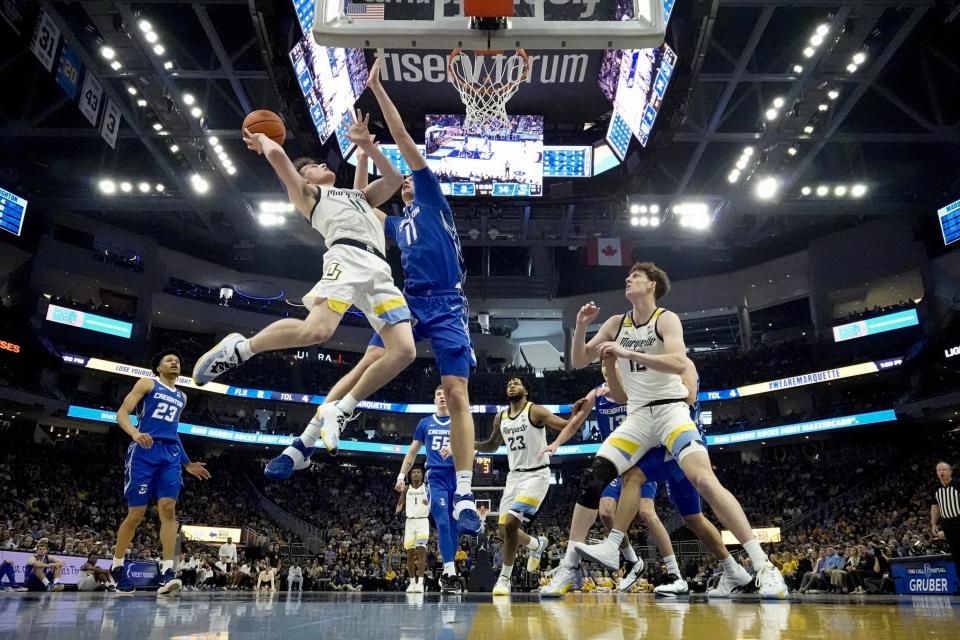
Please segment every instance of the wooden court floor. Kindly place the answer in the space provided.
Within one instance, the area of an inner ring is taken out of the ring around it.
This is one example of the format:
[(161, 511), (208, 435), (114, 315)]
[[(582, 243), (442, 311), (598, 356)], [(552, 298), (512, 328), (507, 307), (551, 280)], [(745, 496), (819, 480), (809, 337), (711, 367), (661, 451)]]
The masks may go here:
[(694, 640), (819, 638), (826, 640), (872, 640), (917, 638), (960, 639), (960, 599), (945, 597), (792, 597), (789, 601), (763, 602), (747, 596), (731, 601), (709, 601), (701, 596), (667, 601), (648, 594), (569, 594), (562, 600), (541, 600), (535, 595), (520, 594), (494, 600), (489, 594), (439, 595), (360, 593), (183, 593), (178, 596), (160, 598), (146, 591), (127, 598), (108, 594), (0, 594), (0, 638), (143, 640), (170, 638), (193, 640), (334, 638), (348, 640), (423, 639), (460, 640), (544, 638), (554, 640), (609, 640), (683, 638)]

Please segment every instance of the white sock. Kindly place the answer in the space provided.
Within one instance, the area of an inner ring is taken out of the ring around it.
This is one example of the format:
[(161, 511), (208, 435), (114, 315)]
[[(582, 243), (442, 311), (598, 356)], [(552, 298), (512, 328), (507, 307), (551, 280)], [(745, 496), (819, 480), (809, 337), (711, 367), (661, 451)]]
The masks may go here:
[(161, 563), (161, 575), (165, 573), (168, 570), (173, 570), (173, 560), (163, 560)]
[(755, 569), (759, 571), (764, 566), (769, 562), (768, 558), (765, 552), (763, 551), (759, 542), (756, 538), (754, 538), (742, 544), (743, 548), (748, 554)]
[(112, 561), (111, 569), (112, 569), (125, 566), (124, 565), (124, 559), (122, 558), (118, 558), (114, 557)]
[(633, 563), (636, 563), (639, 559), (632, 545), (628, 542), (626, 547), (621, 548), (621, 553), (626, 561)]
[(678, 576), (681, 576), (680, 568), (679, 568), (676, 556), (672, 554), (672, 555), (663, 558), (663, 561), (666, 567), (668, 573)]
[(529, 549), (534, 551), (538, 550), (540, 546), (539, 542), (539, 538), (531, 536), (529, 542), (524, 545)]
[(504, 563), (501, 568), (500, 575), (501, 578), (505, 578), (509, 580), (511, 578), (513, 569), (513, 565), (508, 565)]
[(721, 565), (725, 574), (733, 575), (738, 572), (739, 565), (732, 555), (729, 555), (720, 561), (720, 565)]
[(619, 548), (624, 538), (624, 533), (613, 528), (608, 535), (604, 543), (605, 544), (612, 544)]
[(443, 567), (443, 574), (445, 575), (452, 576), (456, 575), (456, 569), (455, 562), (451, 561), (449, 562), (444, 562)]
[(576, 550), (573, 548), (574, 541), (568, 541), (565, 555), (561, 562), (561, 565), (569, 569), (576, 569), (580, 564), (580, 557)]
[(420, 576), (415, 579), (416, 584), (421, 585), (423, 584), (424, 577), (422, 576)]
[[(306, 447), (314, 447), (320, 435), (320, 424), (319, 419), (315, 416), (308, 424), (300, 436), (301, 440)], [(292, 447), (287, 447), (283, 453), (294, 459), (295, 463), (303, 461), (303, 455)], [(293, 454), (290, 453), (292, 449)]]
[(50, 583), (49, 579), (45, 577), (41, 579), (44, 586), (48, 586)]
[(468, 470), (464, 471), (456, 471), (456, 484), (455, 495), (465, 495), (471, 493), (472, 479), (472, 470)]
[(250, 345), (250, 339), (245, 339), (236, 344), (236, 348), (238, 355), (239, 353), (240, 360), (244, 362), (251, 358), (254, 354)]
[(336, 402), (336, 407), (345, 414), (352, 414), (359, 401), (349, 393), (340, 400)]

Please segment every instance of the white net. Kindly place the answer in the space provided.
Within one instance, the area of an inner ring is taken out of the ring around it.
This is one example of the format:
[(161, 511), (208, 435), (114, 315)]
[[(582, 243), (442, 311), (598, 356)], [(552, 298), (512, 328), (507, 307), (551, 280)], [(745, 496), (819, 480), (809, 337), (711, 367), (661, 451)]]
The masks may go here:
[(521, 83), (527, 80), (529, 72), (529, 61), (525, 50), (519, 49), (508, 55), (501, 51), (467, 51), (457, 48), (448, 56), (448, 70), (466, 108), (465, 129), (472, 132), (482, 132), (510, 128), (505, 105), (518, 90)]

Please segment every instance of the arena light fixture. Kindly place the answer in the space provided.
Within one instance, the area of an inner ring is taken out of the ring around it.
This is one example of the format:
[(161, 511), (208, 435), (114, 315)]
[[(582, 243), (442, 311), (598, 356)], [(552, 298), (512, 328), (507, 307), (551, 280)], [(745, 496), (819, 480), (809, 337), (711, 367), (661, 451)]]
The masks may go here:
[(829, 33), (830, 29), (829, 24), (825, 23), (821, 23), (817, 28), (815, 32), (816, 34), (821, 36), (825, 36)]
[(165, 61), (163, 65), (165, 70), (169, 70), (173, 69), (174, 63), (170, 61)]
[(162, 130), (163, 126), (160, 122), (156, 122), (152, 124), (152, 128), (156, 131), (158, 131)]
[(227, 166), (226, 169), (227, 173), (232, 176), (235, 175), (237, 171), (235, 167), (231, 166)]
[(179, 152), (180, 147), (176, 144), (172, 144), (169, 148), (172, 153), (176, 153)]
[(158, 38), (157, 34), (153, 31), (147, 31), (144, 36), (148, 43), (153, 44), (157, 42)]
[(138, 99), (137, 102), (137, 106), (142, 108), (147, 106), (147, 101), (143, 99)]
[(660, 210), (660, 208), (658, 204), (655, 203), (650, 205), (649, 210), (651, 214), (659, 214)]
[(754, 153), (754, 148), (751, 146), (747, 146), (742, 150), (742, 155), (748, 157), (752, 156)]
[(142, 20), (138, 22), (138, 26), (141, 32), (146, 33), (151, 32), (153, 29), (152, 24), (146, 20)]
[(182, 97), (184, 103), (188, 106), (194, 105), (195, 101), (195, 97), (189, 93), (185, 93)]
[(816, 195), (819, 197), (826, 197), (829, 193), (829, 187), (826, 185), (819, 185), (816, 190)]
[(748, 162), (748, 158), (741, 156), (736, 163), (736, 169), (742, 171), (746, 169)]
[(636, 203), (632, 203), (629, 207), (629, 212), (632, 216), (633, 215), (639, 214), (640, 210), (640, 205)]
[(659, 216), (655, 215), (650, 217), (650, 226), (653, 227), (657, 227), (660, 225), (661, 221)]
[(863, 52), (858, 52), (853, 55), (852, 60), (853, 64), (860, 65), (866, 60), (866, 54)]
[(823, 112), (827, 111), (829, 109), (829, 105), (825, 103), (820, 103), (818, 106), (818, 111)]
[(810, 195), (812, 191), (811, 187), (807, 186), (803, 186), (801, 190), (801, 194), (804, 196), (808, 196)]
[(846, 185), (837, 185), (834, 189), (834, 195), (837, 197), (844, 197), (847, 193), (848, 189)]
[(161, 183), (157, 183), (155, 186), (155, 190), (160, 193), (163, 193), (165, 190), (165, 185)]
[(711, 222), (709, 214), (709, 207), (706, 202), (683, 202), (679, 203), (673, 207), (673, 212), (679, 216), (679, 222), (680, 226), (699, 230), (703, 230), (709, 227)]
[(857, 198), (861, 198), (866, 194), (867, 190), (867, 185), (860, 183), (858, 183), (853, 185), (850, 192), (852, 197)]
[(115, 58), (116, 54), (115, 50), (111, 47), (107, 46), (103, 46), (100, 50), (101, 56), (107, 60), (112, 60)]
[(639, 221), (640, 225), (640, 226), (644, 227), (649, 226), (649, 217), (647, 216), (642, 216)]
[(812, 125), (808, 125), (804, 127), (803, 132), (808, 135), (812, 134), (814, 132), (814, 128)]
[(785, 100), (782, 96), (778, 96), (773, 99), (772, 106), (777, 109), (778, 109), (782, 108), (785, 102)]
[(165, 47), (161, 44), (157, 43), (153, 48), (153, 52), (158, 56), (162, 56), (165, 52)]
[(98, 187), (101, 193), (107, 195), (111, 195), (115, 194), (117, 190), (117, 186), (115, 182), (111, 179), (101, 179), (98, 183)]
[(766, 109), (765, 116), (766, 120), (771, 121), (776, 120), (779, 114), (778, 110), (773, 108)]
[(858, 68), (858, 65), (851, 63), (847, 65), (846, 70), (851, 74), (856, 72)]
[(131, 183), (127, 181), (124, 181), (120, 183), (120, 190), (124, 193), (128, 193), (132, 192), (133, 187)]
[(795, 74), (799, 74), (803, 72), (803, 66), (799, 64), (795, 64), (792, 69)]
[(122, 64), (117, 60), (115, 60), (110, 63), (111, 70), (112, 68), (114, 71), (118, 71), (122, 68)]
[(198, 107), (193, 107), (190, 112), (193, 117), (196, 118), (200, 118), (202, 115), (202, 110)]
[(195, 192), (201, 195), (206, 194), (209, 190), (210, 186), (208, 181), (198, 174), (196, 173), (190, 175), (190, 182), (192, 187)]
[(740, 172), (738, 169), (734, 169), (728, 174), (727, 178), (728, 182), (732, 184), (737, 182), (740, 177)]
[(815, 49), (811, 47), (808, 47), (804, 48), (802, 53), (805, 58), (812, 58), (815, 52)]
[(793, 156), (797, 155), (798, 151), (799, 150), (795, 147), (789, 147), (787, 150), (787, 154), (791, 156)]
[(214, 152), (218, 154), (220, 154), (224, 153), (224, 149), (223, 149), (222, 145), (216, 144), (214, 144)]
[(639, 224), (639, 217), (635, 216), (630, 217), (630, 222), (631, 226), (638, 226)]
[(647, 214), (648, 212), (648, 206), (644, 204), (643, 204), (639, 206), (639, 213), (642, 214)]
[(816, 33), (810, 37), (809, 41), (810, 45), (814, 47), (818, 47), (823, 44), (824, 37), (818, 33)]
[(217, 136), (211, 136), (207, 139), (211, 145), (217, 145), (219, 144), (219, 140)]
[(756, 183), (754, 190), (756, 197), (762, 200), (771, 200), (776, 196), (780, 186), (780, 180), (774, 176), (767, 176)]
[(130, 95), (134, 96), (138, 94), (138, 90), (134, 86), (130, 85), (127, 86), (127, 91)]
[(150, 184), (146, 182), (140, 182), (138, 185), (138, 189), (140, 192), (145, 194), (150, 192), (151, 188)]
[(834, 89), (835, 90), (830, 90), (827, 95), (830, 100), (836, 100), (839, 96), (840, 94), (838, 90)]

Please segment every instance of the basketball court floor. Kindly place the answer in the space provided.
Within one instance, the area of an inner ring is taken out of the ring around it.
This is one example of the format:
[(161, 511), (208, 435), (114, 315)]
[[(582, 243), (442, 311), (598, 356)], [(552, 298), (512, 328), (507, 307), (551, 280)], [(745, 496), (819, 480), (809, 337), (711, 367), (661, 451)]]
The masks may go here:
[(542, 600), (536, 595), (521, 594), (493, 600), (489, 594), (440, 595), (368, 593), (188, 593), (159, 599), (146, 591), (127, 598), (108, 594), (11, 594), (0, 598), (0, 638), (146, 640), (168, 638), (199, 640), (226, 640), (230, 638), (341, 638), (351, 640), (426, 639), (459, 640), (542, 638), (562, 640), (625, 640), (629, 638), (715, 640), (756, 638), (762, 640), (813, 638), (845, 640), (873, 640), (919, 638), (960, 638), (960, 599), (945, 597), (886, 597), (808, 596), (773, 602), (745, 596), (732, 601), (707, 601), (703, 596), (667, 601), (647, 594), (569, 594), (562, 600)]

